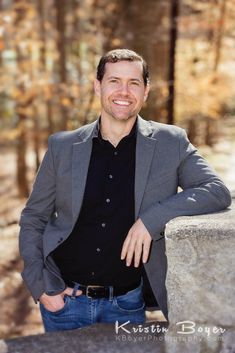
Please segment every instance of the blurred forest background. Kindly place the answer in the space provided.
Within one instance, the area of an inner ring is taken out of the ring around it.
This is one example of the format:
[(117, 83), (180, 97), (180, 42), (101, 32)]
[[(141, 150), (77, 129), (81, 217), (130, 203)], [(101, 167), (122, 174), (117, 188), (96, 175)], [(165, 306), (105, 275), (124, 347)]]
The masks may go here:
[(45, 151), (48, 136), (56, 131), (76, 128), (97, 118), (99, 111), (99, 103), (94, 95), (93, 83), (99, 58), (105, 51), (115, 48), (125, 47), (136, 51), (143, 55), (150, 67), (151, 93), (141, 115), (146, 119), (179, 125), (186, 129), (191, 140), (222, 176), (231, 190), (235, 188), (235, 0), (46, 0), (0, 0), (0, 158), (0, 192), (1, 196), (0, 211), (0, 297), (1, 301), (0, 318), (0, 338), (11, 337), (42, 332), (38, 310), (21, 281), (20, 271), (22, 266), (18, 253), (18, 223), (20, 212), (30, 191), (32, 181)]

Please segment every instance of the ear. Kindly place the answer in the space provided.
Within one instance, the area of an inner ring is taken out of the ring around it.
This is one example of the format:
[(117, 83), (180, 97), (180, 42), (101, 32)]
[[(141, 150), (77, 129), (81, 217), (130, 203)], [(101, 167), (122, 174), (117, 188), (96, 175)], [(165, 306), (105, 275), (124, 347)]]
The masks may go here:
[(146, 102), (146, 100), (147, 100), (150, 89), (150, 85), (148, 83), (147, 86), (145, 88), (144, 98), (144, 102)]
[(99, 80), (95, 79), (94, 82), (94, 89), (95, 93), (99, 98), (101, 95), (101, 84)]

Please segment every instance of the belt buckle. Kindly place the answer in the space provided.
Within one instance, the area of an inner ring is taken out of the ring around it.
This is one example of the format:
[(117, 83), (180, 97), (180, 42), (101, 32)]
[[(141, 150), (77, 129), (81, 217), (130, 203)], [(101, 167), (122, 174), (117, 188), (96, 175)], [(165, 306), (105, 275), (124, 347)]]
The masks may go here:
[(94, 298), (88, 294), (90, 293), (88, 293), (90, 288), (100, 288), (103, 286), (93, 285), (88, 285), (86, 288), (86, 296), (89, 298)]

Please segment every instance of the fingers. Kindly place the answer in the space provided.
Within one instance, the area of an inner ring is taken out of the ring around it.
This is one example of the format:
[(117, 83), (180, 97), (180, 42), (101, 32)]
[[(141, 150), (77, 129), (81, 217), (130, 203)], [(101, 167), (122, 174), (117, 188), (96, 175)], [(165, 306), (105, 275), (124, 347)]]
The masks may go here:
[(144, 240), (140, 239), (142, 240), (137, 241), (135, 246), (134, 253), (135, 254), (134, 259), (134, 266), (137, 267), (139, 266), (141, 258), (141, 254), (142, 256), (142, 262), (145, 263), (147, 262), (149, 254), (151, 244), (151, 240), (144, 238)]
[[(131, 229), (128, 234), (124, 242), (121, 254), (121, 258), (123, 261), (126, 257), (126, 266), (130, 266), (134, 255), (135, 257), (135, 263), (137, 266), (135, 267), (138, 267), (138, 258), (140, 258), (142, 250), (142, 246), (140, 242), (139, 241), (138, 245), (136, 244), (137, 240), (135, 236), (133, 236), (132, 229)], [(138, 247), (138, 252), (137, 250)]]
[(140, 219), (136, 221), (136, 222), (132, 227), (129, 232), (123, 244), (121, 255), (121, 259), (124, 260), (126, 257), (126, 266), (130, 266), (133, 259), (134, 257), (134, 266), (138, 268), (142, 255), (142, 263), (146, 263), (148, 259), (152, 238)]
[(122, 250), (121, 253), (121, 260), (125, 259), (126, 256), (128, 251), (129, 246), (131, 239), (131, 235), (130, 230), (123, 244)]
[(151, 241), (147, 242), (147, 240), (143, 245), (143, 254), (142, 259), (143, 263), (146, 263), (148, 259), (151, 245)]
[(54, 296), (50, 296), (45, 293), (40, 297), (40, 303), (48, 310), (52, 312), (55, 312), (63, 308), (64, 304), (63, 298), (63, 294), (59, 294)]
[[(72, 296), (73, 292), (73, 288), (67, 287), (64, 291), (63, 293), (68, 295), (71, 296)], [(77, 290), (75, 295), (78, 296), (80, 296), (83, 292), (81, 290)]]
[(138, 238), (134, 236), (132, 236), (131, 240), (128, 240), (128, 246), (126, 245), (121, 258), (122, 260), (126, 258), (126, 265), (128, 266), (132, 265), (131, 264), (134, 257), (134, 266), (138, 268), (141, 258), (141, 254), (143, 263), (146, 263), (148, 258), (151, 243), (149, 240), (145, 239), (144, 238), (144, 242), (141, 237)]
[(127, 266), (130, 266), (133, 258), (134, 253), (135, 255), (136, 249), (136, 239), (133, 237), (131, 237), (131, 240), (130, 240), (128, 248), (127, 247), (126, 263)]

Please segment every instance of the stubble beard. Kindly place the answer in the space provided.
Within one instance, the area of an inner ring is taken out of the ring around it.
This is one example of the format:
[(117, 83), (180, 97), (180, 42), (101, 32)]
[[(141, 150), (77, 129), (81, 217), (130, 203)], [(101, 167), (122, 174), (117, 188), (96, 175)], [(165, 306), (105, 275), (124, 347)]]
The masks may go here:
[(136, 112), (127, 112), (127, 114), (126, 115), (122, 114), (120, 115), (111, 109), (110, 109), (106, 111), (107, 114), (111, 116), (113, 120), (118, 121), (123, 121), (125, 122), (129, 120), (134, 119), (136, 118), (138, 113)]
[(114, 121), (125, 122), (130, 120), (131, 119), (135, 119), (137, 116), (138, 112), (131, 111), (127, 112), (126, 117), (124, 114), (120, 114), (115, 112), (115, 109), (112, 109), (112, 103), (107, 104), (105, 101), (101, 101), (102, 107), (102, 109), (105, 115), (111, 117), (112, 120)]

